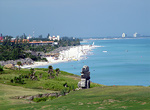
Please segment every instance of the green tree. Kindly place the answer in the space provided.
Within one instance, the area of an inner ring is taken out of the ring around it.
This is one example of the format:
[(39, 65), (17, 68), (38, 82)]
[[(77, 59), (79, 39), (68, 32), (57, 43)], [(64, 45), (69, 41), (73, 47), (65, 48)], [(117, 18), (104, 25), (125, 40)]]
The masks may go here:
[(57, 77), (60, 72), (60, 69), (58, 68), (56, 68), (55, 72), (56, 70), (56, 75)]
[(0, 65), (0, 71), (3, 71), (3, 66)]
[(50, 65), (48, 68), (49, 79), (50, 78), (52, 78), (53, 71), (53, 67)]
[(49, 39), (50, 34), (48, 32), (47, 39)]
[(17, 64), (19, 67), (19, 72), (20, 70), (20, 66), (23, 64), (20, 62), (21, 61), (17, 62)]

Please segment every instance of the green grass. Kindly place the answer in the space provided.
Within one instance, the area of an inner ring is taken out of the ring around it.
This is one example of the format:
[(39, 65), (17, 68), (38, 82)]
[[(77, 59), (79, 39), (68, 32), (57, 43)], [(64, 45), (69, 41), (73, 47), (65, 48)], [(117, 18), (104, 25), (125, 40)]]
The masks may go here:
[[(29, 73), (29, 69), (22, 69), (20, 72), (16, 70), (10, 70), (6, 69), (4, 70), (5, 74), (0, 74), (0, 106), (0, 110), (14, 109), (21, 110), (41, 109), (60, 110), (93, 110), (97, 110), (101, 109), (108, 110), (125, 110), (123, 109), (132, 110), (149, 110), (150, 108), (150, 87), (136, 86), (103, 86), (98, 84), (92, 83), (91, 86), (93, 88), (76, 91), (71, 91), (68, 95), (59, 97), (52, 100), (51, 100), (50, 96), (49, 98), (45, 97), (38, 99), (33, 99), (36, 101), (31, 103), (30, 101), (23, 99), (12, 99), (11, 97), (17, 96), (30, 95), (34, 95), (38, 94), (54, 92), (50, 90), (61, 91), (67, 89), (69, 89), (69, 87), (66, 88), (62, 85), (66, 83), (71, 87), (72, 86), (77, 87), (77, 84), (80, 79), (80, 77), (76, 75), (75, 75), (62, 71), (61, 72), (58, 77), (56, 77), (53, 79), (47, 79), (48, 74), (47, 73), (47, 69), (36, 69), (36, 73), (37, 77), (41, 72), (43, 75), (42, 79), (38, 77), (38, 80), (24, 79), (25, 80), (25, 84), (12, 83), (9, 81), (16, 76), (20, 76), (18, 75), (21, 74), (25, 75)], [(40, 102), (38, 101), (46, 101), (44, 102)], [(40, 103), (34, 103), (36, 102)]]
[(51, 100), (44, 102), (27, 104), (22, 104), (15, 106), (17, 105), (2, 106), (2, 109), (15, 109), (22, 110), (29, 109), (27, 110), (36, 109), (41, 109), (60, 110), (97, 110), (101, 109), (108, 110), (125, 110), (123, 109), (132, 110), (149, 110), (150, 108), (150, 89), (149, 87), (135, 86), (106, 86), (102, 87), (97, 87), (89, 89), (81, 90), (77, 91), (73, 91), (67, 95), (65, 96), (60, 97), (53, 100)]
[(7, 105), (5, 106), (9, 105), (13, 105), (16, 104), (14, 105), (29, 103), (29, 102), (28, 100), (18, 99), (14, 99), (10, 97), (20, 96), (29, 95), (41, 94), (55, 92), (53, 91), (48, 90), (36, 89), (30, 89), (21, 87), (8, 85), (4, 84), (0, 84), (0, 89), (1, 87), (0, 92), (0, 106)]
[[(55, 75), (56, 73), (54, 72), (55, 78), (51, 79), (48, 79), (48, 69), (42, 69), (44, 68), (38, 69), (40, 68), (36, 69), (35, 70), (35, 74), (38, 78), (38, 80), (33, 80), (25, 78), (23, 78), (25, 84), (13, 83), (10, 82), (11, 79), (14, 79), (14, 77), (18, 77), (21, 73), (23, 75), (27, 75), (31, 72), (30, 71), (29, 69), (21, 69), (20, 71), (16, 70), (13, 70), (5, 69), (5, 74), (1, 74), (0, 77), (0, 83), (16, 86), (19, 86), (27, 88), (36, 89), (43, 89), (59, 91), (63, 89), (65, 89), (64, 84), (67, 83), (68, 87), (67, 86), (68, 91), (70, 86), (71, 88), (72, 84), (76, 89), (77, 87), (77, 85), (80, 79), (80, 77), (76, 75), (62, 71), (61, 72), (58, 77)], [(95, 84), (93, 83), (92, 82), (91, 87), (100, 86), (99, 84)], [(43, 73), (42, 78), (39, 78), (39, 77), (42, 72), (42, 75)]]

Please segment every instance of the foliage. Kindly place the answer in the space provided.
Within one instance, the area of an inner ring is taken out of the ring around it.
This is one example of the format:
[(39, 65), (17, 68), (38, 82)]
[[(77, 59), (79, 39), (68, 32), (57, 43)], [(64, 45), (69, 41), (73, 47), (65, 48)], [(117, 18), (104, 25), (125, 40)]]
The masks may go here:
[(65, 96), (65, 90), (63, 88), (60, 92), (60, 95)]
[(45, 58), (42, 58), (41, 60), (45, 61), (49, 61)]
[(56, 98), (55, 96), (49, 96), (51, 97), (47, 97), (35, 98), (32, 100), (35, 102), (40, 102), (50, 100), (52, 100)]
[[(48, 76), (49, 74), (47, 73), (48, 69), (44, 68), (35, 68), (33, 73), (32, 71), (31, 73), (30, 69), (22, 69), (20, 70), (21, 76), (21, 80), (24, 80), (25, 84), (15, 83), (14, 79), (16, 76), (16, 78), (20, 77), (19, 72), (20, 71), (15, 70), (5, 69), (5, 73), (7, 74), (1, 74), (0, 77), (0, 83), (3, 83), (12, 85), (26, 87), (26, 88), (43, 89), (50, 90), (61, 91), (61, 90), (66, 88), (66, 89), (68, 92), (77, 88), (77, 85), (80, 80), (80, 77), (76, 75), (62, 71), (61, 70), (61, 74), (59, 74), (59, 77), (53, 76), (53, 78), (49, 78)], [(91, 83), (91, 87), (102, 86), (100, 85)], [(55, 73), (56, 73), (55, 69), (54, 71), (53, 69), (54, 73)], [(11, 79), (13, 79), (13, 83), (10, 82), (12, 82)], [(42, 73), (42, 77), (40, 77), (41, 75)], [(66, 86), (66, 87), (64, 86), (65, 84)], [(56, 74), (52, 74), (54, 75)], [(33, 74), (34, 73), (36, 74)], [(32, 74), (34, 75), (31, 75)], [(32, 79), (34, 80), (31, 80)]]
[(69, 46), (73, 46), (80, 45), (80, 40), (78, 38), (68, 37), (62, 37), (59, 42), (59, 47), (63, 46), (61, 47)]
[(57, 77), (60, 72), (60, 69), (58, 68), (56, 68), (55, 72), (56, 70), (56, 75)]
[(149, 110), (150, 108), (150, 104), (149, 99), (150, 95), (149, 93), (150, 89), (149, 87), (135, 86), (104, 86), (102, 87), (98, 87), (76, 91), (70, 92), (69, 95), (64, 96), (66, 97), (61, 97), (57, 98), (54, 100), (38, 103), (34, 103), (28, 104), (29, 103), (23, 104), (13, 105), (9, 104), (9, 105), (6, 103), (0, 107), (2, 109), (22, 109), (20, 110), (27, 109), (49, 109), (56, 110), (63, 109), (82, 110), (94, 110), (98, 109), (111, 110), (126, 110), (124, 109), (131, 110)]
[[(24, 42), (23, 39), (27, 37), (24, 33), (23, 35), (19, 37), (19, 36), (16, 37), (16, 41), (15, 42), (11, 42), (11, 40), (12, 36), (6, 36), (6, 39), (3, 40), (3, 42), (0, 42), (2, 45), (0, 45), (0, 61), (2, 60), (6, 61), (9, 60), (14, 60), (22, 58), (25, 59), (23, 58), (28, 58), (28, 57), (35, 61), (42, 60), (48, 61), (45, 59), (41, 59), (41, 57), (39, 56), (35, 56), (30, 53), (31, 52), (25, 52), (29, 50), (35, 52), (39, 51), (41, 52), (45, 52), (43, 53), (49, 52), (59, 47), (69, 46), (73, 46), (80, 45), (80, 39), (75, 38), (71, 37), (62, 37), (60, 41), (58, 41), (58, 45), (50, 45), (52, 44), (44, 45), (32, 45), (27, 42)], [(45, 38), (41, 38), (41, 37), (39, 38), (34, 38), (29, 41), (31, 41), (35, 40), (40, 41), (46, 41), (50, 39)]]
[(34, 68), (31, 68), (30, 71), (31, 74), (35, 73), (34, 72)]
[(19, 65), (19, 69), (20, 71), (20, 66), (23, 64), (19, 61), (20, 62), (17, 62), (18, 67)]
[(18, 76), (20, 77), (14, 77), (14, 79), (11, 79), (10, 82), (13, 83), (25, 84), (23, 78), (25, 78), (21, 75)]
[(0, 72), (3, 71), (3, 66), (0, 65)]
[(49, 67), (48, 65), (48, 70), (49, 78), (53, 78), (51, 77), (55, 75), (52, 74), (54, 73), (53, 68), (51, 65)]

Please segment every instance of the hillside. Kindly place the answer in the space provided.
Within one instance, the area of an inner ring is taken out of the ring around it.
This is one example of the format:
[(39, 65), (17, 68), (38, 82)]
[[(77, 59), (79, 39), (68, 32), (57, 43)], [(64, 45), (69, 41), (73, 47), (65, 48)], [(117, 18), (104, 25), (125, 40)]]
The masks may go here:
[[(57, 78), (56, 77), (52, 79), (47, 79), (47, 69), (35, 69), (37, 76), (39, 75), (37, 74), (43, 73), (43, 77), (38, 80), (25, 79), (25, 84), (10, 83), (10, 79), (11, 79), (21, 73), (25, 75), (30, 71), (28, 69), (24, 69), (19, 72), (18, 70), (10, 70), (6, 69), (3, 74), (0, 74), (0, 89), (0, 102), (0, 108), (1, 110), (12, 109), (16, 109), (20, 110), (29, 109), (27, 110), (34, 109), (40, 109), (61, 110), (80, 110), (78, 109), (89, 110), (102, 109), (111, 110), (109, 109), (122, 110), (126, 109), (129, 110), (149, 110), (150, 108), (150, 87), (136, 86), (104, 86), (97, 84), (91, 83), (92, 88), (88, 89), (81, 90), (75, 91), (70, 90), (71, 92), (65, 96), (61, 96), (52, 100), (48, 99), (47, 101), (37, 103), (30, 100), (24, 99), (14, 99), (13, 97), (17, 96), (32, 95), (56, 92), (58, 92), (67, 88), (63, 86), (64, 82), (68, 84), (67, 91), (73, 84), (75, 89), (77, 84), (77, 83), (80, 79), (79, 76), (74, 75), (66, 72), (61, 71), (61, 72)], [(48, 86), (47, 84), (51, 85), (52, 84), (54, 86)], [(54, 90), (56, 91), (52, 91), (52, 89)]]

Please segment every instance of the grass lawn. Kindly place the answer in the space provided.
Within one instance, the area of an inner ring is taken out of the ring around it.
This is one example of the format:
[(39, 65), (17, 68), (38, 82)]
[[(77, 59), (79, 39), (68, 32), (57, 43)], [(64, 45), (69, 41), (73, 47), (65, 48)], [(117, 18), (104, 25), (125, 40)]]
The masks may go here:
[(14, 105), (29, 103), (29, 102), (28, 100), (18, 99), (14, 99), (10, 97), (19, 96), (30, 95), (41, 94), (55, 92), (55, 91), (46, 90), (38, 89), (30, 89), (21, 87), (8, 85), (4, 84), (0, 84), (0, 89), (1, 87), (0, 92), (0, 107), (4, 105), (12, 105), (16, 104)]
[(68, 95), (57, 98), (56, 99), (44, 102), (37, 103), (33, 103), (29, 104), (28, 103), (17, 105), (13, 105), (5, 106), (4, 105), (2, 109), (14, 109), (23, 110), (28, 109), (26, 110), (37, 109), (41, 109), (60, 110), (97, 110), (101, 109), (108, 110), (126, 110), (124, 109), (131, 110), (150, 110), (150, 87), (134, 86), (105, 86), (103, 87), (97, 87), (89, 89), (84, 90), (74, 91), (70, 92)]
[[(22, 99), (12, 99), (11, 97), (17, 96), (32, 95), (47, 93), (59, 91), (65, 88), (62, 84), (67, 83), (68, 87), (65, 87), (68, 89), (72, 86), (77, 87), (77, 84), (80, 79), (80, 77), (66, 72), (61, 71), (61, 72), (58, 77), (56, 77), (52, 79), (48, 79), (47, 69), (34, 69), (36, 70), (36, 74), (38, 77), (38, 80), (24, 79), (26, 84), (11, 83), (10, 80), (15, 77), (20, 75), (18, 74), (23, 73), (21, 74), (25, 75), (29, 73), (29, 69), (22, 69), (20, 72), (16, 70), (10, 70), (6, 69), (3, 74), (0, 74), (0, 110), (5, 110), (9, 109), (16, 110), (30, 110), (34, 109), (67, 110), (97, 110), (101, 109), (108, 110), (126, 110), (124, 109), (131, 110), (150, 110), (150, 87), (136, 86), (104, 86), (97, 84), (92, 83), (90, 89), (85, 89), (77, 91), (71, 91), (68, 95), (59, 97), (54, 99), (55, 100), (48, 100), (44, 102), (35, 103), (28, 100)], [(40, 72), (41, 73), (43, 74), (42, 78), (39, 77)]]

